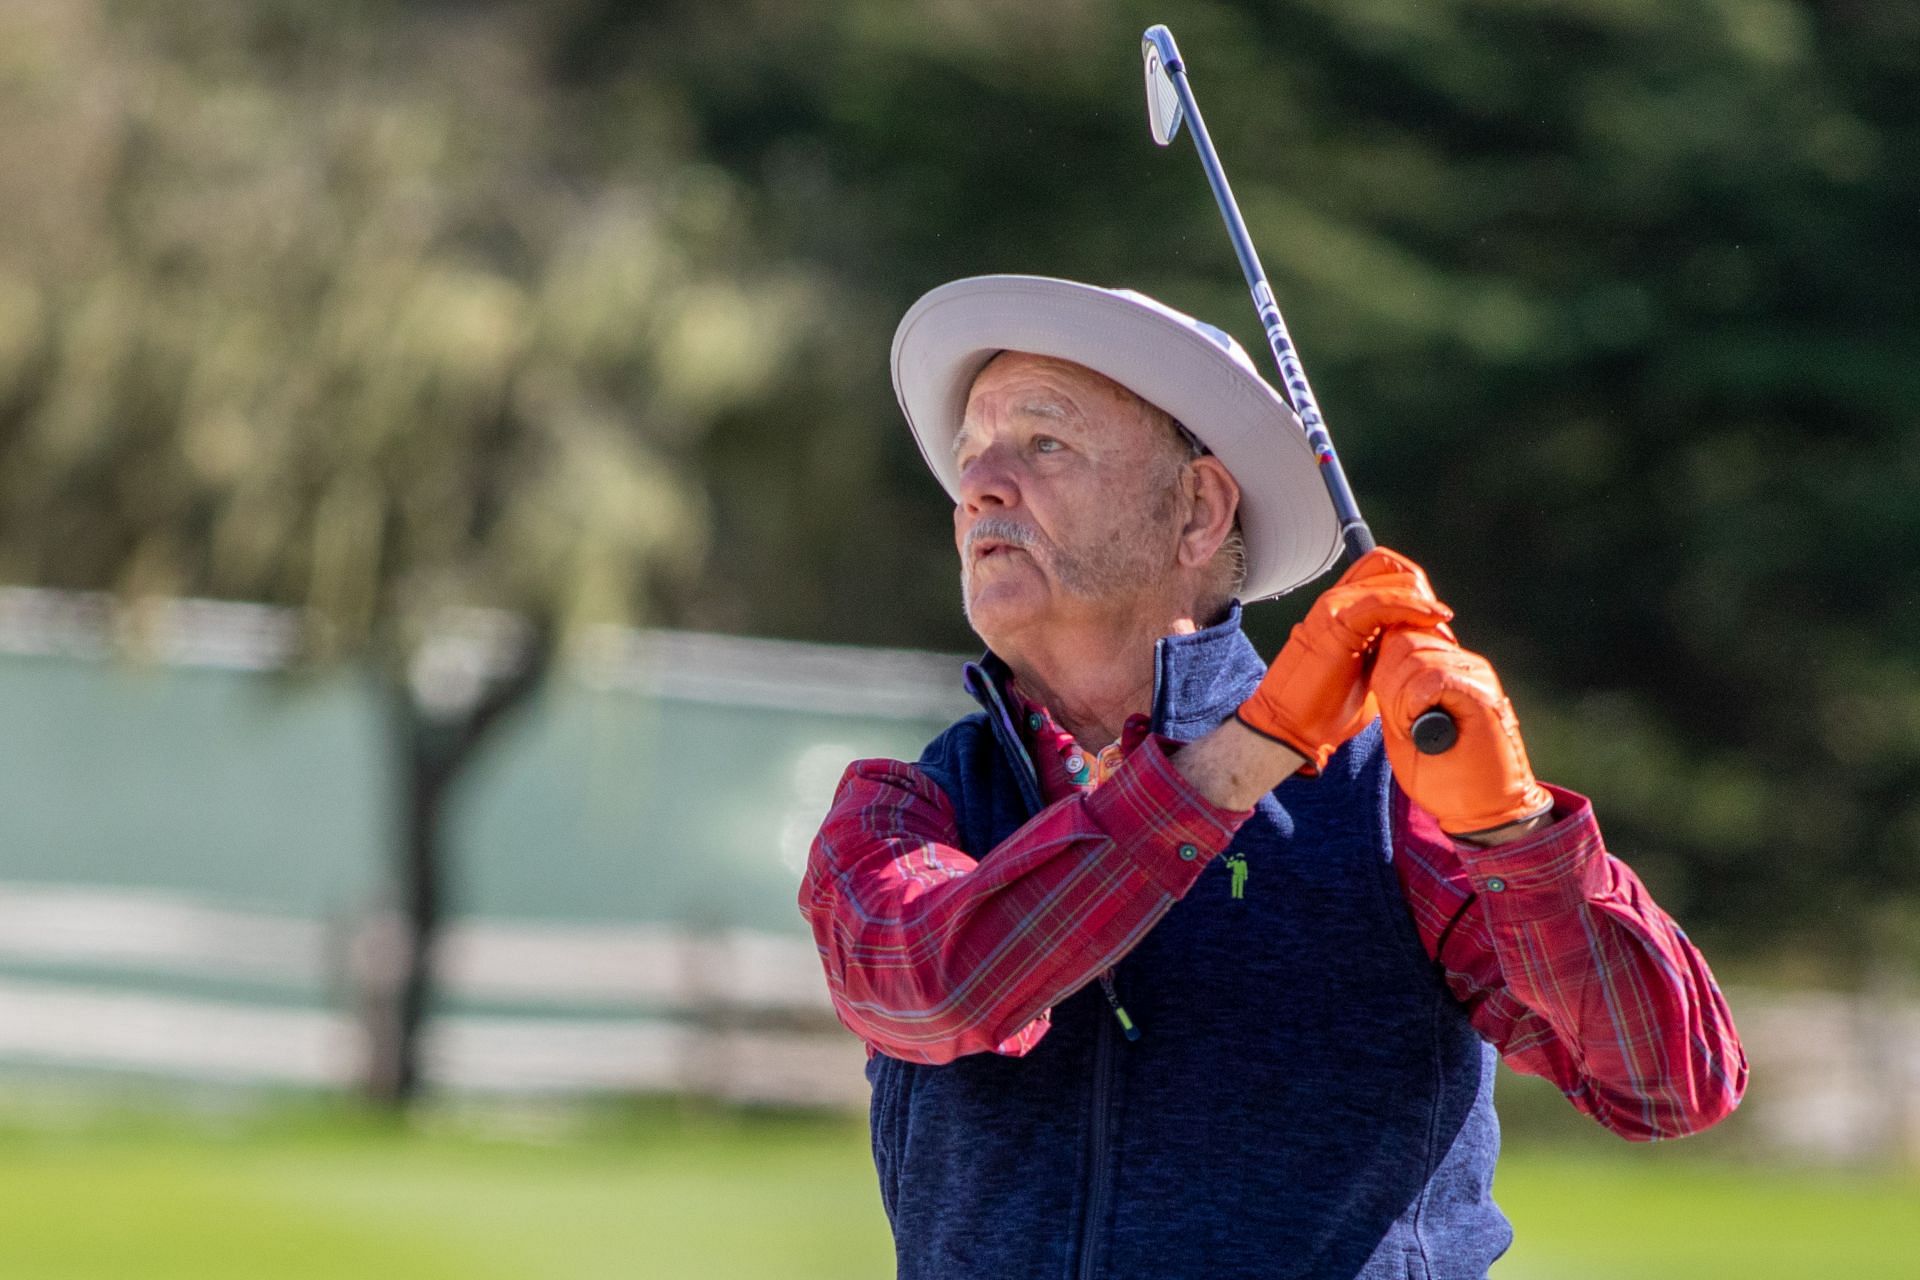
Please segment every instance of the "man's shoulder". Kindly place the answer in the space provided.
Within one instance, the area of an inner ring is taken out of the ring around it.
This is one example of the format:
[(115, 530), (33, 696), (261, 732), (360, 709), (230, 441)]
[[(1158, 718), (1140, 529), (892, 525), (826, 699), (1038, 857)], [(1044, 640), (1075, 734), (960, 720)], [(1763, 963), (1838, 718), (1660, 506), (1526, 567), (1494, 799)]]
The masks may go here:
[(991, 744), (985, 714), (977, 712), (963, 717), (949, 725), (933, 738), (916, 758), (882, 757), (859, 758), (850, 762), (841, 780), (841, 793), (860, 785), (903, 786), (913, 790), (923, 790), (927, 781), (937, 782), (942, 790), (952, 793), (956, 784), (963, 785), (970, 765), (977, 761), (982, 748)]
[(992, 737), (986, 711), (975, 711), (956, 720), (933, 738), (922, 751), (915, 765), (923, 771), (931, 773), (961, 771), (976, 761), (980, 752), (991, 745)]
[(882, 756), (852, 760), (841, 780), (841, 795), (856, 787), (893, 786), (924, 792), (929, 782), (952, 798), (965, 789), (970, 777), (983, 762), (982, 752), (991, 749), (992, 739), (984, 712), (976, 712), (957, 719), (934, 737), (914, 760)]

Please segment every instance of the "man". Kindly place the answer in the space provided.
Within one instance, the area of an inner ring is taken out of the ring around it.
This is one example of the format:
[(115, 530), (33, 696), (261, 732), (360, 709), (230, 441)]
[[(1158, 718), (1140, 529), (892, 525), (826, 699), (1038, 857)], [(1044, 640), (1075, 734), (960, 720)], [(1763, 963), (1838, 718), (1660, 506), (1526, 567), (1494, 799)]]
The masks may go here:
[[(1588, 802), (1533, 778), (1513, 714), (1487, 661), (1460, 648), (1423, 572), (1391, 551), (1369, 553), (1320, 596), (1269, 668), (1239, 631), (1239, 604), (1301, 586), (1333, 563), (1339, 534), (1297, 421), (1227, 335), (1137, 294), (1032, 277), (983, 277), (936, 288), (907, 314), (894, 341), (894, 384), (924, 455), (953, 498), (966, 615), (991, 652), (965, 675), (983, 710), (944, 731), (915, 764), (871, 759), (850, 766), (814, 846), (800, 900), (816, 934), (838, 1016), (869, 1044), (874, 1154), (903, 1277), (1482, 1277), (1512, 1237), (1489, 1192), (1499, 1137), (1490, 1097), (1495, 1057), (1557, 1083), (1575, 1106), (1629, 1139), (1669, 1138), (1710, 1125), (1738, 1104), (1747, 1069), (1724, 1003), (1697, 951), (1603, 843)], [(1459, 741), (1438, 756), (1413, 749), (1411, 721), (1436, 704), (1455, 719)]]

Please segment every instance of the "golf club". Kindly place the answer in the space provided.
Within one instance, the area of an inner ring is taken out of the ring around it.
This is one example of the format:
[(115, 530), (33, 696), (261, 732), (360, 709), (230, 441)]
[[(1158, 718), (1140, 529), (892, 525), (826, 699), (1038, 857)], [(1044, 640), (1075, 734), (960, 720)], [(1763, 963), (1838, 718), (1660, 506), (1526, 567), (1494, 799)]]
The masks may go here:
[[(1156, 144), (1167, 147), (1186, 123), (1223, 218), (1281, 377), (1283, 393), (1300, 419), (1340, 525), (1345, 561), (1351, 564), (1376, 546), (1341, 467), (1322, 415), (1201, 116), (1171, 31), (1160, 23), (1144, 32), (1142, 43), (1150, 131)], [(1434, 706), (1417, 717), (1410, 732), (1415, 746), (1425, 754), (1439, 754), (1451, 747), (1459, 736), (1456, 724), (1444, 710)]]

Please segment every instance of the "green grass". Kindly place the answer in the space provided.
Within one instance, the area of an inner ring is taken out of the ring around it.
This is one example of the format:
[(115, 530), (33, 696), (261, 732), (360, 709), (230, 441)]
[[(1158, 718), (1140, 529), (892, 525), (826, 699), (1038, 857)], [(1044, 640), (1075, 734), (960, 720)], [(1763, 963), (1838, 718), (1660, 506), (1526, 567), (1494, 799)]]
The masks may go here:
[(1524, 1152), (1503, 1158), (1495, 1193), (1516, 1228), (1516, 1245), (1495, 1271), (1496, 1280), (1657, 1280), (1722, 1276), (1753, 1280), (1807, 1280), (1817, 1277), (1910, 1279), (1920, 1275), (1920, 1179), (1728, 1167), (1685, 1158), (1639, 1159), (1652, 1153), (1629, 1151), (1600, 1160)]
[[(478, 1124), (445, 1115), (402, 1128), (332, 1112), (300, 1109), (189, 1121), (176, 1113), (82, 1114), (57, 1123), (38, 1110), (0, 1118), (0, 1276), (10, 1280), (306, 1280), (389, 1277), (411, 1280), (559, 1280), (884, 1277), (892, 1259), (861, 1127), (846, 1122), (658, 1107), (542, 1117), (490, 1115)], [(1494, 1272), (1498, 1280), (1630, 1280), (1673, 1277), (1912, 1277), (1920, 1272), (1920, 1181), (1746, 1169), (1665, 1149), (1620, 1149), (1588, 1154), (1520, 1150), (1504, 1160), (1497, 1190), (1519, 1233), (1515, 1252)]]
[(889, 1274), (892, 1254), (877, 1203), (863, 1132), (845, 1123), (661, 1112), (488, 1138), (439, 1126), (415, 1132), (339, 1117), (252, 1122), (218, 1138), (162, 1122), (0, 1135), (0, 1275), (10, 1280), (249, 1280), (398, 1277), (408, 1280), (632, 1280), (636, 1277), (856, 1277)]

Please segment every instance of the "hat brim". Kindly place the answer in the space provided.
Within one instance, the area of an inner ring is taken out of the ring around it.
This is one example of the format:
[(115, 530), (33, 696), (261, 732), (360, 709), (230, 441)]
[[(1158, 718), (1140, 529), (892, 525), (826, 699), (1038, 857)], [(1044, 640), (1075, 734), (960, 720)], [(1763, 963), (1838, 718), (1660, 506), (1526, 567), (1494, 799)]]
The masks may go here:
[(1340, 550), (1338, 522), (1301, 424), (1287, 403), (1253, 368), (1244, 351), (1229, 338), (1217, 339), (1183, 315), (1143, 297), (1060, 279), (998, 274), (964, 279), (932, 289), (910, 308), (896, 331), (891, 353), (892, 379), (901, 406), (929, 468), (959, 502), (959, 474), (951, 451), (973, 381), (985, 364), (1001, 351), (1021, 351), (1068, 360), (1100, 373), (1175, 417), (1222, 461), (1241, 490), (1239, 516), (1248, 555), (1243, 598), (1250, 601), (1283, 594), (1316, 578), (1335, 562)]

